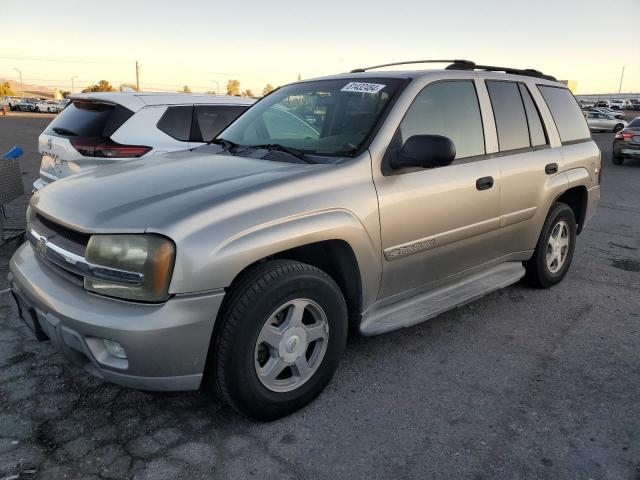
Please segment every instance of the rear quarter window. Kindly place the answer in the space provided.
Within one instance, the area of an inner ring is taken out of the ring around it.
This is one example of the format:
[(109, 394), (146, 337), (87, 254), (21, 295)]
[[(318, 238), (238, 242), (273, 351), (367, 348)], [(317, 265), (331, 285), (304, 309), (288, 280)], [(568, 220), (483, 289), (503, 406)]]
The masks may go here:
[(582, 112), (576, 100), (568, 89), (560, 87), (541, 85), (537, 86), (544, 99), (550, 111), (558, 131), (560, 138), (563, 143), (586, 139), (590, 139), (590, 132)]
[(174, 106), (172, 107), (168, 107), (160, 119), (157, 124), (158, 129), (175, 139), (181, 141), (189, 141), (190, 136), (193, 110), (193, 106)]

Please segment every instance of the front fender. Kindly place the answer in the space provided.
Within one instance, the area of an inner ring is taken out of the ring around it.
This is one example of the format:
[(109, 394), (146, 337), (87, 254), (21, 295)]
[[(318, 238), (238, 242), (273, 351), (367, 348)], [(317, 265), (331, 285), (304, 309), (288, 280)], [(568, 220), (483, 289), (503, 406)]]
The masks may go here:
[(227, 287), (242, 270), (259, 260), (289, 249), (317, 242), (332, 240), (343, 240), (351, 246), (359, 267), (364, 305), (376, 299), (382, 269), (379, 249), (360, 220), (351, 212), (345, 209), (329, 209), (285, 218), (253, 227), (233, 236), (213, 247), (205, 258), (195, 259), (188, 263), (189, 272), (186, 271), (185, 262), (177, 265), (172, 284), (172, 293), (187, 293)]

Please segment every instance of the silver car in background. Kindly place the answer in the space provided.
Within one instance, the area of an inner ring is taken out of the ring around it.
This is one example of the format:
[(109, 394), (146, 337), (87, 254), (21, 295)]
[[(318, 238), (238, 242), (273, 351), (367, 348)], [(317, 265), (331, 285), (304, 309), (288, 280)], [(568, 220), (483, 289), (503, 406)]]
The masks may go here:
[(47, 127), (38, 139), (38, 149), (42, 156), (39, 179), (33, 183), (33, 191), (37, 191), (53, 181), (87, 170), (117, 162), (200, 146), (212, 139), (254, 103), (254, 99), (226, 96), (128, 92), (124, 93), (94, 93), (71, 95), (71, 102)]
[(613, 117), (613, 116), (604, 114), (604, 113), (588, 111), (585, 115), (588, 124), (591, 131), (600, 132), (618, 132), (624, 129), (629, 123), (625, 120)]

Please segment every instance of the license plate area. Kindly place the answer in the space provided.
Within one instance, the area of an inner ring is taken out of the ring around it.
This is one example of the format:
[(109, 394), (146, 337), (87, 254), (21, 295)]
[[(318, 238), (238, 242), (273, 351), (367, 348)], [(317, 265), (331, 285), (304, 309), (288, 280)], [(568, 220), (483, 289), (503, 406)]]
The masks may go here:
[(49, 339), (42, 329), (39, 322), (34, 308), (29, 306), (21, 297), (12, 290), (10, 291), (17, 305), (19, 316), (33, 333), (37, 340), (42, 341), (47, 341)]

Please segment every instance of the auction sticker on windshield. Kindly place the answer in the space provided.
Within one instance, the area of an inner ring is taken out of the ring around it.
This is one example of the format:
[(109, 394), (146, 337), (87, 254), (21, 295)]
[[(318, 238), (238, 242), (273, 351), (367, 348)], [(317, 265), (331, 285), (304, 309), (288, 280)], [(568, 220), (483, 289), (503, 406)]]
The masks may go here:
[(341, 91), (349, 92), (368, 93), (375, 94), (384, 89), (386, 85), (382, 84), (369, 83), (359, 82), (350, 82), (341, 89)]

